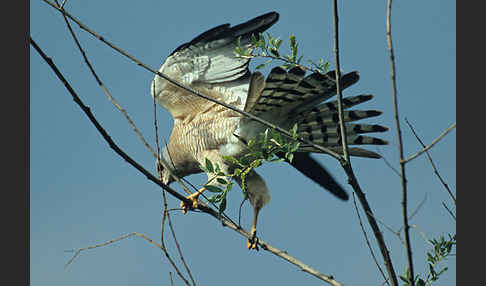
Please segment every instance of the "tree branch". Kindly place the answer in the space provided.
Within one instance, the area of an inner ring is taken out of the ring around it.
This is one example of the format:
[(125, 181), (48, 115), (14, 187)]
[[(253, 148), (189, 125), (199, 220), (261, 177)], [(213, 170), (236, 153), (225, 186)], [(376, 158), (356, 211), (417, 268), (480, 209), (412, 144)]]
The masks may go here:
[(167, 250), (166, 250), (165, 246), (159, 244), (147, 236), (143, 234), (135, 232), (130, 233), (117, 238), (99, 244), (86, 247), (78, 249), (73, 256), (67, 263), (66, 266), (70, 265), (74, 260), (75, 258), (81, 254), (81, 252), (88, 250), (106, 246), (114, 243), (128, 238), (132, 236), (136, 236), (144, 239), (151, 243), (155, 246), (163, 251), (169, 261), (186, 285), (190, 286), (189, 282), (184, 278), (182, 274), (177, 267), (174, 262), (168, 254)]
[(333, 0), (334, 30), (334, 50), (336, 66), (336, 82), (338, 98), (338, 109), (339, 123), (343, 148), (344, 160), (339, 160), (348, 177), (348, 183), (353, 187), (364, 210), (367, 217), (368, 221), (371, 226), (379, 247), (381, 251), (388, 274), (391, 282), (393, 286), (398, 286), (398, 282), (388, 250), (382, 234), (377, 224), (370, 206), (360, 186), (352, 168), (352, 167), (347, 149), (348, 149), (346, 132), (345, 127), (343, 112), (342, 96), (340, 80), (341, 76), (339, 58), (338, 15), (337, 0)]
[(366, 232), (363, 225), (360, 214), (359, 215), (359, 210), (356, 203), (355, 197), (355, 193), (354, 192), (352, 193), (353, 197), (353, 203), (355, 207), (356, 212), (361, 229), (365, 238), (366, 243), (369, 249), (373, 259), (379, 271), (383, 277), (385, 281), (384, 285), (385, 284), (389, 285), (388, 279), (387, 278), (384, 273), (379, 264), (372, 248)]
[(153, 149), (147, 142), (144, 137), (135, 125), (126, 111), (117, 101), (110, 93), (96, 73), (89, 60), (88, 59), (84, 50), (81, 46), (66, 16), (62, 11), (66, 0), (60, 5), (59, 4), (58, 0), (54, 0), (59, 7), (58, 9), (62, 14), (68, 29), (70, 32), (76, 45), (81, 53), (84, 60), (90, 71), (94, 77), (99, 86), (101, 87), (108, 98), (112, 103), (123, 115), (132, 127), (134, 131), (142, 142), (151, 153), (156, 157), (155, 151)]
[[(456, 199), (449, 187), (448, 185), (443, 179), (439, 173), (433, 161), (431, 156), (428, 151), (425, 151), (429, 161), (434, 171), (434, 172), (444, 187), (451, 197), (452, 201), (453, 199), (454, 204), (456, 204)], [(423, 142), (419, 137), (415, 131), (413, 127), (407, 119), (405, 117), (405, 120), (414, 135), (420, 144), (424, 149), (427, 148)]]
[(388, 0), (386, 23), (386, 33), (388, 46), (390, 55), (391, 69), (391, 75), (393, 95), (394, 116), (397, 130), (400, 164), (402, 191), (402, 213), (405, 238), (405, 245), (408, 263), (408, 269), (410, 273), (409, 286), (415, 286), (413, 261), (409, 231), (408, 217), (407, 212), (407, 181), (405, 169), (405, 162), (403, 162), (404, 155), (403, 154), (403, 146), (402, 137), (399, 119), (397, 94), (394, 50), (393, 50), (391, 30), (391, 16), (392, 0)]
[(437, 143), (446, 135), (456, 127), (456, 122), (449, 127), (441, 134), (430, 144), (415, 154), (411, 156), (406, 159), (402, 159), (401, 162), (402, 163), (407, 163), (412, 160), (423, 154), (425, 152), (426, 152), (430, 149)]

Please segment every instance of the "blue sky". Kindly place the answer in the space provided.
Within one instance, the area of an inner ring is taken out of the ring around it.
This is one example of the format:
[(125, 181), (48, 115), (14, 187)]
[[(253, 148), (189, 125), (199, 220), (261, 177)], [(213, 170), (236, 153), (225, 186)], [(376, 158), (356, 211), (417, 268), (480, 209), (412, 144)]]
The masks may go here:
[[(85, 252), (68, 267), (64, 266), (72, 254), (65, 251), (96, 244), (136, 231), (159, 241), (162, 201), (160, 189), (144, 177), (111, 150), (40, 56), (31, 48), (30, 61), (30, 255), (31, 285), (169, 285), (169, 272), (174, 272), (162, 253), (145, 240), (131, 238), (109, 246)], [(220, 1), (115, 1), (69, 0), (65, 8), (89, 27), (154, 69), (158, 69), (173, 49), (204, 31), (222, 23), (237, 24), (269, 11), (279, 11), (280, 19), (268, 32), (285, 40), (294, 33), (307, 60), (327, 59), (333, 61), (332, 6), (330, 1), (240, 1), (236, 2)], [(262, 210), (258, 234), (266, 241), (347, 285), (380, 285), (382, 279), (369, 253), (351, 200), (343, 203), (285, 164), (266, 164), (258, 171), (265, 177), (272, 195), (272, 202)], [(396, 60), (400, 115), (406, 156), (416, 153), (420, 147), (405, 123), (407, 117), (427, 145), (456, 120), (456, 33), (455, 0), (422, 2), (394, 1), (392, 26)], [(204, 214), (171, 212), (178, 240), (198, 285), (264, 285), (276, 283), (290, 285), (322, 285), (320, 281), (270, 253), (247, 251), (244, 238)], [(379, 150), (398, 169), (397, 137), (394, 125), (389, 57), (385, 34), (386, 1), (340, 1), (340, 38), (341, 68), (345, 71), (360, 70), (361, 80), (344, 91), (344, 95), (374, 94), (375, 98), (360, 108), (382, 110), (385, 114), (370, 121), (391, 127), (391, 131), (380, 136), (391, 142)], [(155, 162), (119, 111), (114, 108), (92, 77), (73, 41), (60, 14), (42, 1), (30, 1), (30, 35), (53, 60), (78, 94), (121, 148), (150, 171), (154, 172)], [(154, 76), (74, 25), (74, 29), (95, 69), (110, 92), (127, 111), (150, 144), (154, 147), (153, 106), (148, 87)], [(412, 219), (411, 235), (416, 274), (427, 272), (425, 253), (429, 246), (423, 236), (435, 238), (442, 234), (455, 233), (456, 225), (443, 207), (442, 201), (453, 207), (450, 199), (423, 155), (407, 165), (410, 214), (424, 201), (423, 205)], [(402, 227), (400, 178), (381, 160), (353, 158), (352, 163), (358, 179), (378, 219), (395, 231)], [(456, 133), (455, 129), (432, 149), (431, 153), (442, 176), (455, 193), (456, 181)], [(381, 225), (396, 271), (402, 274), (406, 266), (405, 250), (397, 236)], [(350, 195), (352, 190), (346, 183), (346, 176), (336, 161), (326, 155), (315, 155), (342, 184)], [(161, 140), (168, 139), (173, 121), (164, 109), (158, 108), (159, 132)], [(448, 270), (439, 283), (446, 286), (456, 284), (456, 257), (447, 260)], [(237, 187), (230, 195), (227, 214), (236, 219), (242, 196)], [(251, 207), (245, 203), (242, 214), (242, 226), (249, 228), (251, 221)], [(188, 178), (195, 185), (204, 183), (205, 175), (193, 175)], [(170, 239), (166, 238), (174, 259), (179, 258)], [(169, 197), (170, 208), (178, 207), (178, 201)], [(174, 275), (175, 285), (183, 285), (182, 281)], [(366, 232), (372, 237), (369, 225), (365, 222)], [(372, 238), (375, 254), (381, 258)]]

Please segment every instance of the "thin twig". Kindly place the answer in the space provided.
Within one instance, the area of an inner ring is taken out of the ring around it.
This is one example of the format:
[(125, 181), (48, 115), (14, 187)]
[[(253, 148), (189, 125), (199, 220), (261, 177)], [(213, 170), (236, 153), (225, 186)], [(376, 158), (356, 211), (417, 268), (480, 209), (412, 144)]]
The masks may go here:
[(144, 137), (135, 125), (126, 111), (110, 93), (98, 76), (95, 71), (87, 57), (85, 51), (81, 46), (66, 16), (62, 11), (62, 7), (64, 6), (64, 1), (61, 6), (58, 1), (59, 0), (54, 0), (61, 10), (60, 11), (71, 34), (75, 43), (80, 51), (83, 58), (93, 76), (98, 84), (103, 90), (106, 95), (110, 101), (123, 115), (132, 127), (134, 131), (145, 146), (153, 155), (155, 158), (156, 156), (155, 152), (153, 149), (147, 142)]
[(447, 206), (443, 201), (442, 204), (444, 207), (452, 217), (455, 221), (456, 219), (456, 217), (453, 213)]
[(392, 42), (391, 27), (391, 16), (392, 0), (388, 0), (386, 23), (386, 36), (390, 55), (391, 69), (391, 76), (393, 92), (393, 99), (394, 113), (397, 132), (400, 164), (402, 191), (402, 212), (405, 240), (405, 246), (407, 255), (409, 276), (409, 286), (415, 286), (414, 275), (414, 271), (411, 244), (409, 233), (409, 228), (407, 210), (407, 181), (405, 169), (405, 162), (403, 162), (404, 155), (403, 154), (403, 145), (399, 117), (398, 106), (397, 89), (396, 82), (395, 59)]
[[(62, 5), (61, 3), (60, 7), (62, 10), (64, 6), (67, 1), (68, 0), (63, 0)], [(56, 3), (58, 3), (57, 0)]]
[(401, 228), (399, 231), (395, 231), (392, 227), (387, 225), (386, 223), (381, 220), (377, 218), (375, 218), (378, 223), (379, 223), (383, 226), (390, 232), (396, 236), (397, 236), (401, 243), (404, 244), (404, 242), (401, 236), (400, 237)]
[(353, 201), (358, 218), (359, 223), (362, 231), (364, 235), (366, 243), (371, 253), (373, 259), (378, 269), (385, 280), (385, 283), (389, 285), (388, 280), (382, 269), (379, 264), (372, 248), (366, 232), (363, 225), (360, 214), (359, 215), (359, 210), (357, 206), (355, 197), (355, 193), (353, 191), (352, 195), (353, 197)]
[[(455, 205), (456, 203), (456, 199), (454, 195), (452, 193), (448, 185), (443, 179), (439, 173), (431, 156), (429, 152), (427, 151), (426, 150), (426, 154), (431, 165), (434, 171), (434, 172), (444, 187), (451, 197), (454, 203)], [(405, 120), (414, 135), (420, 144), (423, 148), (427, 148), (423, 142), (419, 137), (415, 131), (413, 127), (407, 119), (406, 117)]]
[(391, 164), (382, 153), (381, 153), (379, 148), (376, 148), (376, 152), (381, 156), (381, 158), (390, 169), (400, 177), (401, 177), (401, 175), (399, 171), (394, 167)]
[(411, 220), (412, 220), (412, 219), (419, 211), (423, 206), (427, 199), (427, 193), (425, 193), (423, 200), (419, 203), (415, 210), (410, 214), (408, 219)]
[[(69, 92), (73, 97), (74, 101), (79, 105), (96, 128), (114, 151), (131, 165), (153, 182), (181, 201), (183, 201), (190, 205), (191, 201), (168, 186), (160, 181), (118, 147), (99, 123), (89, 109), (80, 99), (50, 58), (42, 51), (32, 38), (30, 38), (30, 43), (53, 70), (60, 80), (65, 86)], [(265, 250), (287, 261), (319, 279), (328, 283), (334, 286), (342, 285), (341, 283), (335, 280), (332, 276), (324, 274), (311, 267), (290, 255), (285, 251), (280, 250), (272, 246), (260, 238), (257, 243)], [(219, 213), (211, 208), (204, 204), (199, 204), (198, 210), (211, 216), (226, 226), (242, 235), (248, 239), (251, 238), (250, 233), (229, 220), (219, 215)]]
[(380, 229), (377, 223), (377, 220), (367, 200), (365, 195), (360, 186), (353, 172), (349, 167), (350, 165), (343, 166), (348, 177), (349, 183), (354, 190), (361, 204), (366, 215), (368, 221), (372, 229), (383, 258), (388, 275), (393, 286), (398, 286), (398, 282), (391, 258), (384, 239), (383, 234)]
[[(189, 268), (185, 260), (181, 249), (175, 234), (174, 227), (173, 229), (171, 218), (169, 212), (166, 210), (168, 209), (166, 195), (164, 190), (162, 190), (164, 208), (163, 211), (163, 215), (161, 231), (161, 238), (162, 244), (164, 241), (164, 233), (165, 219), (167, 218), (171, 232), (173, 238), (181, 260), (194, 286), (196, 285), (195, 281)], [(154, 108), (154, 121), (155, 137), (157, 149), (157, 158), (160, 158), (160, 150), (158, 134), (157, 114), (156, 109), (157, 105), (156, 104), (156, 97), (154, 96), (153, 106)], [(162, 171), (157, 167), (161, 181), (162, 179)]]
[[(174, 85), (195, 95), (234, 111), (246, 117), (258, 122), (287, 136), (292, 137), (290, 132), (259, 117), (239, 109), (233, 106), (206, 95), (205, 95), (200, 92), (182, 84), (164, 74), (149, 67), (142, 62), (116, 46), (80, 22), (80, 21), (63, 9), (59, 9), (56, 5), (47, 0), (42, 0), (55, 9), (60, 11), (73, 21), (78, 24), (80, 28), (86, 31), (110, 47), (131, 60), (143, 68), (161, 77)], [(298, 137), (297, 140), (319, 150), (320, 151), (329, 155), (340, 161), (343, 160), (339, 154), (329, 149), (305, 139)]]
[(178, 199), (187, 203), (190, 203), (191, 201), (168, 186), (164, 184), (129, 156), (121, 149), (118, 146), (111, 138), (104, 128), (101, 125), (94, 116), (89, 107), (84, 104), (70, 85), (61, 73), (57, 68), (53, 62), (40, 48), (32, 38), (30, 38), (30, 43), (53, 70), (60, 80), (64, 85), (71, 95), (76, 104), (80, 107), (87, 116), (91, 122), (100, 133), (107, 142), (112, 149), (126, 161), (147, 177), (151, 181), (162, 187)]
[(426, 152), (431, 148), (437, 143), (446, 135), (456, 127), (456, 122), (449, 127), (441, 134), (434, 140), (433, 139), (432, 143), (425, 147), (421, 150), (415, 154), (411, 156), (406, 159), (404, 159), (400, 162), (406, 163), (416, 158), (425, 152)]
[(348, 148), (346, 132), (346, 127), (344, 122), (343, 105), (342, 101), (343, 95), (342, 95), (340, 63), (339, 54), (339, 32), (338, 25), (339, 19), (338, 15), (337, 0), (333, 0), (333, 7), (334, 29), (334, 53), (335, 57), (336, 77), (336, 85), (338, 108), (338, 113), (340, 132), (344, 158), (347, 163), (350, 164), (350, 160), (348, 152)]
[(164, 246), (161, 245), (156, 242), (149, 237), (143, 234), (135, 232), (133, 232), (122, 236), (108, 241), (103, 243), (78, 249), (73, 256), (67, 263), (66, 266), (70, 265), (74, 260), (77, 256), (79, 256), (81, 252), (88, 250), (106, 246), (114, 243), (128, 238), (132, 236), (136, 236), (144, 239), (151, 243), (158, 248), (162, 250), (165, 254), (169, 261), (176, 270), (181, 277), (188, 286), (190, 285), (187, 280), (184, 279), (181, 275), (177, 267), (172, 259), (168, 255), (167, 251)]

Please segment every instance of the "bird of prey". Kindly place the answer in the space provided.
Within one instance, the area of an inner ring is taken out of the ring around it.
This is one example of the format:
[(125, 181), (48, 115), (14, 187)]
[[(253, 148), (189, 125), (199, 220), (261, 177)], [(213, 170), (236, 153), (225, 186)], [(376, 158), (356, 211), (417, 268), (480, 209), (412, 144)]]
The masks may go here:
[[(335, 70), (323, 75), (317, 71), (306, 76), (306, 70), (298, 66), (288, 69), (281, 66), (274, 67), (266, 78), (259, 72), (249, 71), (250, 58), (236, 56), (234, 52), (239, 43), (244, 49), (252, 49), (252, 35), (257, 37), (279, 20), (279, 13), (270, 12), (233, 27), (228, 24), (219, 25), (203, 33), (174, 50), (158, 70), (172, 79), (201, 93), (266, 120), (288, 131), (297, 122), (299, 137), (323, 146), (338, 153), (342, 153), (336, 100), (326, 101), (336, 94)], [(224, 173), (231, 174), (236, 166), (222, 159), (222, 155), (238, 158), (249, 152), (244, 143), (264, 132), (267, 127), (236, 112), (197, 96), (156, 75), (151, 84), (151, 94), (161, 106), (168, 110), (175, 120), (169, 141), (162, 151), (160, 158), (175, 176), (181, 177), (203, 172), (206, 158), (219, 165)], [(362, 119), (377, 116), (382, 113), (375, 110), (347, 110), (351, 107), (371, 99), (373, 95), (360, 95), (343, 98), (348, 145), (373, 144), (377, 145), (388, 144), (384, 140), (360, 134), (372, 132), (385, 132), (387, 128), (379, 125), (349, 123)], [(322, 153), (319, 149), (302, 143), (291, 161), (286, 162), (343, 201), (348, 199), (347, 193), (334, 179), (309, 153)], [(258, 250), (256, 234), (256, 228), (259, 211), (271, 199), (265, 180), (253, 169), (246, 178), (247, 195), (254, 211), (253, 222), (248, 248)], [(357, 82), (359, 78), (358, 71), (341, 75), (342, 89)], [(349, 154), (353, 156), (380, 158), (379, 154), (360, 148), (349, 148)], [(195, 203), (189, 206), (182, 204), (184, 214), (188, 209), (197, 208), (197, 199), (204, 188), (187, 197)], [(162, 169), (162, 181), (169, 185), (174, 180), (167, 169)], [(207, 173), (209, 181), (215, 175)], [(217, 180), (211, 180), (211, 184), (218, 185)], [(236, 178), (237, 183), (241, 186), (242, 182)]]

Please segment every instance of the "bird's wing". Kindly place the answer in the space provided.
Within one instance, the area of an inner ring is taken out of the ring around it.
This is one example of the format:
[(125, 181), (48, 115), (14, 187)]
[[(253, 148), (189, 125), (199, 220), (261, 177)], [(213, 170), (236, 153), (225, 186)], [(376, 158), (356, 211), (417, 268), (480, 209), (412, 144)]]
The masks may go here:
[[(250, 59), (235, 56), (234, 51), (238, 44), (238, 38), (243, 49), (251, 49), (251, 35), (257, 35), (270, 27), (278, 20), (279, 15), (275, 12), (270, 12), (238, 25), (232, 27), (228, 24), (219, 25), (203, 33), (192, 40), (179, 46), (166, 60), (159, 71), (171, 78), (202, 92), (207, 95), (235, 106), (241, 109), (244, 107), (249, 87), (250, 74), (248, 67)], [(213, 104), (173, 85), (156, 75), (151, 87), (151, 94), (157, 98), (160, 104), (166, 108), (175, 117), (179, 117), (205, 110)]]

